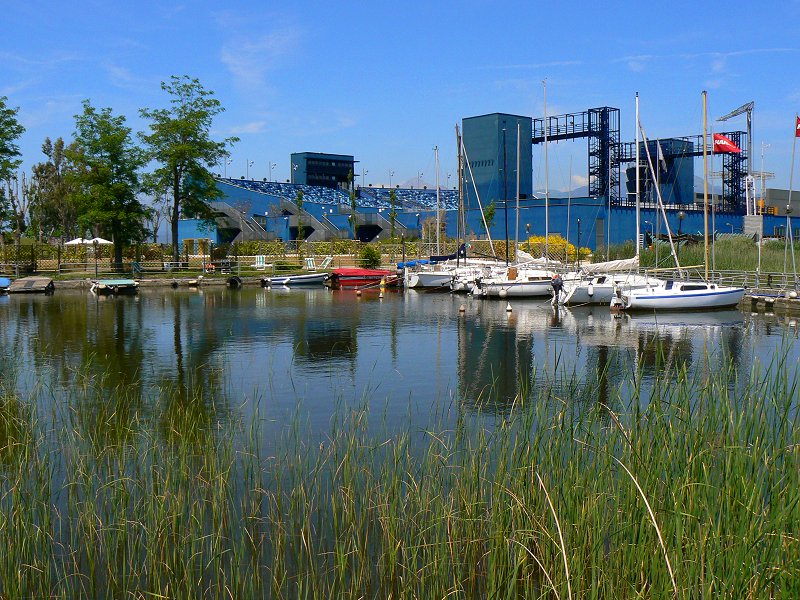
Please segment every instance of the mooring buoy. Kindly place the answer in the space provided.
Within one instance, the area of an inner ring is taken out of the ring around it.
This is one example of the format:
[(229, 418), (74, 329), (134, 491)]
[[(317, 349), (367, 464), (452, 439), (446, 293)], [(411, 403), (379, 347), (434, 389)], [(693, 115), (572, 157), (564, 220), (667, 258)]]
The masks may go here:
[(512, 307), (510, 303), (511, 302), (508, 302), (506, 308), (506, 312), (512, 312)]

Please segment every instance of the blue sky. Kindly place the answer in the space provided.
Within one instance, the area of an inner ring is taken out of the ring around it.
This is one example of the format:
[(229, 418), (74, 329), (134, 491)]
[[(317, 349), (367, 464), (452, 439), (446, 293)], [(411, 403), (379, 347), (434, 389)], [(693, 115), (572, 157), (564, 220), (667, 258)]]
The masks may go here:
[[(622, 139), (634, 138), (634, 93), (640, 92), (642, 122), (650, 137), (699, 134), (702, 129), (701, 90), (708, 91), (711, 120), (753, 99), (755, 169), (761, 168), (761, 144), (765, 142), (765, 169), (776, 173), (773, 186), (788, 187), (794, 116), (800, 108), (800, 1), (766, 2), (581, 3), (527, 2), (294, 2), (40, 2), (4, 1), (4, 34), (0, 42), (0, 95), (8, 96), (27, 131), (21, 141), (25, 169), (43, 158), (39, 150), (44, 137), (71, 136), (82, 99), (125, 115), (135, 131), (144, 128), (137, 109), (165, 105), (166, 99), (158, 84), (173, 74), (197, 77), (228, 109), (215, 125), (216, 136), (239, 135), (227, 175), (243, 176), (249, 159), (251, 177), (263, 178), (274, 161), (273, 178), (288, 179), (290, 152), (310, 151), (354, 154), (367, 184), (396, 183), (416, 183), (419, 172), (427, 185), (435, 183), (433, 146), (439, 145), (442, 186), (456, 166), (454, 125), (463, 118), (493, 112), (540, 116), (543, 112), (542, 79), (547, 79), (548, 114), (578, 111), (595, 106), (615, 106), (622, 110)], [(574, 186), (586, 179), (586, 142), (551, 144), (550, 173), (551, 189), (567, 189), (571, 159)], [(541, 152), (535, 148), (533, 169), (538, 188), (543, 180)], [(744, 117), (723, 125), (744, 130)]]

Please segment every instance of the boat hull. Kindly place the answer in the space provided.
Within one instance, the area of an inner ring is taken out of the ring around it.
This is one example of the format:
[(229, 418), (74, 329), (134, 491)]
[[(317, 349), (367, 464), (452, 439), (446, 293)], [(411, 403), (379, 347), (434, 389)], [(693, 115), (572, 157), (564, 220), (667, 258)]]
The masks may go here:
[(415, 289), (434, 289), (449, 290), (453, 275), (451, 271), (422, 271), (409, 274), (407, 287)]
[(621, 293), (622, 304), (621, 308), (625, 310), (698, 310), (728, 307), (737, 305), (742, 299), (745, 292), (745, 288), (719, 288), (678, 292), (656, 288), (633, 290)]
[(261, 284), (265, 287), (285, 286), (289, 287), (318, 286), (323, 284), (329, 273), (315, 273), (311, 274), (295, 275), (288, 276), (264, 278)]
[(550, 280), (537, 281), (481, 282), (478, 286), (483, 296), (492, 297), (541, 297), (552, 296), (552, 288)]
[(93, 281), (90, 288), (93, 293), (100, 295), (130, 295), (137, 294), (139, 283), (133, 280), (100, 280), (98, 281)]
[(387, 286), (392, 286), (397, 285), (398, 279), (396, 273), (387, 270), (373, 269), (355, 269), (338, 269), (333, 271), (324, 281), (325, 285), (334, 289), (343, 289), (348, 288), (352, 289), (364, 287), (374, 287), (377, 289), (383, 280)]

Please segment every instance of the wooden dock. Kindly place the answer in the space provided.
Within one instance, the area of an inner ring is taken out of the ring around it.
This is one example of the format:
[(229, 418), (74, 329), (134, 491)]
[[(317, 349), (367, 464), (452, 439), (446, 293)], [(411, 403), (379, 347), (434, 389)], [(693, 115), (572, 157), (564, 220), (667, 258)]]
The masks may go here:
[(762, 290), (753, 290), (745, 296), (740, 304), (741, 308), (755, 312), (780, 312), (790, 314), (800, 314), (800, 297), (795, 293), (785, 293), (765, 292)]
[(36, 276), (31, 276), (14, 280), (6, 291), (10, 294), (17, 293), (43, 293), (48, 294), (53, 292), (55, 288), (52, 278)]

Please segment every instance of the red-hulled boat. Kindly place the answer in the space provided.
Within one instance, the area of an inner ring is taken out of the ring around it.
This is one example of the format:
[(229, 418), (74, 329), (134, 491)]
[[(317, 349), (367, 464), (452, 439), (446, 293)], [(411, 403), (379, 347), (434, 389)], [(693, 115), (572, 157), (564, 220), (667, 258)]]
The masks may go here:
[(368, 286), (377, 288), (384, 277), (386, 286), (392, 286), (397, 285), (398, 279), (396, 272), (380, 269), (352, 268), (339, 268), (333, 270), (328, 277), (324, 280), (325, 285), (334, 289), (351, 288), (358, 288)]

